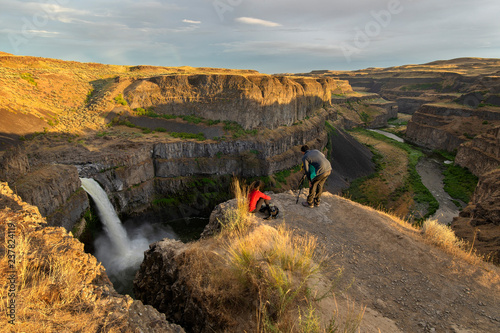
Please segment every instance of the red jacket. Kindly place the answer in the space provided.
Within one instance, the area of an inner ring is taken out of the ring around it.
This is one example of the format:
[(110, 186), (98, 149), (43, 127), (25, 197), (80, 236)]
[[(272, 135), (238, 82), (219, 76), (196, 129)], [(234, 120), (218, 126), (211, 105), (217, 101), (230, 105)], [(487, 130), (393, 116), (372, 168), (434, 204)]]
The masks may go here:
[(266, 200), (271, 200), (271, 197), (265, 194), (258, 190), (253, 190), (249, 195), (249, 210), (250, 212), (256, 209), (256, 205), (259, 199), (262, 198)]

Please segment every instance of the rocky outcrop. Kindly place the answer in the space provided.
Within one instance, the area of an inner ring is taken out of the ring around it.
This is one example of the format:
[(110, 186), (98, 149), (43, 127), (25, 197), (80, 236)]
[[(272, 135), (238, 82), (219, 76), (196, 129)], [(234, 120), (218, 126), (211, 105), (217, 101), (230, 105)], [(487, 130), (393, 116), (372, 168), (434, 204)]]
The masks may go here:
[[(24, 251), (17, 251), (16, 261), (25, 265), (16, 264), (15, 277), (22, 278), (23, 283), (29, 284), (30, 288), (17, 288), (16, 297), (10, 299), (16, 306), (15, 324), (27, 331), (38, 331), (42, 326), (49, 331), (85, 331), (94, 332), (102, 330), (120, 332), (184, 333), (182, 328), (166, 321), (165, 316), (150, 306), (146, 306), (141, 302), (119, 294), (115, 291), (102, 266), (93, 256), (83, 251), (83, 245), (62, 228), (44, 227), (46, 222), (36, 207), (23, 202), (8, 186), (6, 182), (0, 182), (0, 220), (9, 223), (9, 231), (16, 230), (15, 245)], [(0, 228), (0, 252), (3, 263), (7, 267), (6, 243), (7, 223), (1, 223)], [(0, 316), (0, 325), (8, 330), (11, 324), (7, 323), (8, 316)], [(43, 314), (48, 312), (52, 313), (49, 317)]]
[(41, 214), (48, 219), (48, 225), (55, 226), (61, 226), (65, 228), (69, 231), (73, 228), (74, 224), (82, 218), (84, 212), (89, 206), (88, 196), (81, 190), (80, 185), (81, 185), (76, 167), (65, 165), (48, 165), (27, 174), (16, 180), (13, 184), (17, 192), (25, 201), (37, 206)]
[(425, 104), (414, 114), (411, 120), (408, 124), (406, 134), (406, 139), (415, 144), (430, 149), (437, 149), (451, 151), (455, 150), (463, 143), (484, 132), (496, 124), (500, 124), (500, 111), (493, 108), (482, 108), (474, 109), (461, 106), (457, 104)]
[(351, 91), (349, 84), (345, 81), (329, 78), (316, 78), (258, 75), (231, 75), (227, 74), (209, 75), (197, 74), (195, 75), (167, 75), (135, 80), (124, 91), (124, 95), (131, 108), (154, 108), (155, 112), (162, 114), (183, 115), (194, 115), (208, 119), (224, 121), (233, 121), (238, 123), (246, 129), (261, 127), (272, 129), (284, 125), (290, 125), (312, 115), (314, 111), (325, 106), (329, 106), (331, 95)]
[(335, 97), (331, 100), (335, 101), (334, 109), (338, 115), (336, 123), (337, 126), (345, 129), (349, 129), (357, 127), (375, 128), (379, 128), (387, 126), (388, 119), (397, 118), (398, 110), (397, 104), (394, 102), (386, 101), (376, 94), (369, 94), (364, 96), (353, 96)]
[(185, 244), (175, 240), (165, 239), (150, 245), (149, 251), (146, 251), (144, 259), (134, 281), (134, 293), (136, 297), (146, 304), (151, 305), (160, 312), (166, 315), (167, 319), (189, 328), (189, 332), (210, 332), (210, 326), (206, 321), (206, 313), (203, 308), (203, 304), (197, 304), (193, 299), (195, 296), (187, 286), (183, 285), (183, 279), (180, 272), (185, 264), (184, 259), (184, 253), (189, 247)]
[(411, 97), (400, 97), (396, 99), (396, 100), (398, 107), (398, 111), (401, 113), (408, 114), (412, 115), (413, 114), (423, 105), (432, 101), (427, 98)]
[(500, 263), (500, 170), (498, 168), (482, 175), (479, 180), (478, 185), (469, 204), (452, 223), (452, 227), (456, 235), (470, 242), (479, 253), (490, 257), (495, 263)]
[(458, 149), (457, 154), (455, 159), (455, 163), (465, 168), (469, 169), (472, 173), (478, 177), (485, 173), (500, 167), (500, 127), (488, 130), (487, 133), (480, 135), (472, 140), (461, 145)]
[(28, 173), (30, 170), (30, 166), (27, 154), (21, 147), (16, 147), (0, 153), (0, 181), (12, 182)]

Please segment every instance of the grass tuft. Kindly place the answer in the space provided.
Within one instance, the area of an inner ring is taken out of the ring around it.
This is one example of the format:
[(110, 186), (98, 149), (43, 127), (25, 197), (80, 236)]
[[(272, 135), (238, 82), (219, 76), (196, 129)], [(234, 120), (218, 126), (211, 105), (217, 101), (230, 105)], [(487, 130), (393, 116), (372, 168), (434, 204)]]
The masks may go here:
[(450, 227), (439, 223), (433, 219), (429, 219), (424, 222), (422, 226), (422, 233), (425, 239), (434, 245), (442, 249), (446, 252), (473, 264), (478, 264), (484, 260), (484, 256), (479, 256), (470, 244), (458, 238)]

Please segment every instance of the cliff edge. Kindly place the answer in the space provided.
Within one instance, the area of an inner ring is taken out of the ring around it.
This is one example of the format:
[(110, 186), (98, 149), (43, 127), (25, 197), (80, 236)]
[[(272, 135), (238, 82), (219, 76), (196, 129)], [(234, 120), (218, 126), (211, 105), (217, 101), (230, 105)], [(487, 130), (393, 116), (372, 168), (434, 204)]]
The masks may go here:
[(102, 266), (93, 256), (84, 252), (83, 245), (62, 227), (45, 227), (46, 222), (36, 207), (25, 203), (2, 181), (0, 187), (0, 258), (1, 284), (9, 287), (0, 289), (0, 307), (2, 314), (0, 318), (0, 330), (4, 332), (54, 332), (58, 331), (87, 332), (130, 332), (183, 333), (183, 329), (166, 321), (164, 316), (152, 308), (132, 299), (127, 295), (120, 295), (115, 291)]
[[(355, 281), (345, 293), (336, 293), (339, 301), (348, 295), (349, 299), (367, 306), (361, 327), (362, 332), (487, 332), (497, 331), (500, 326), (500, 307), (497, 300), (500, 295), (500, 272), (498, 267), (485, 263), (471, 264), (449, 254), (425, 241), (420, 231), (388, 215), (326, 192), (319, 208), (310, 209), (296, 203), (296, 193), (271, 194), (272, 202), (280, 208), (280, 219), (266, 221), (259, 215), (254, 216), (254, 226), (261, 234), (260, 239), (266, 239), (265, 232), (284, 224), (298, 235), (312, 235), (317, 238), (320, 250), (329, 257), (324, 277), (328, 282), (337, 279), (338, 269), (343, 269), (343, 282)], [(191, 254), (200, 250), (200, 245), (164, 240), (151, 245), (135, 281), (136, 295), (145, 302), (154, 306), (179, 322), (191, 322), (192, 327), (220, 327), (222, 318), (214, 319), (201, 296), (193, 293), (193, 287), (197, 282), (189, 279), (199, 275), (190, 273)], [(335, 311), (333, 303), (320, 303), (320, 311), (327, 316)], [(222, 215), (230, 203), (223, 203), (215, 209), (211, 221)], [(236, 320), (255, 320), (253, 313), (241, 314)], [(208, 246), (213, 239), (209, 238), (202, 241), (204, 246)], [(244, 304), (253, 304), (253, 299), (244, 299)], [(216, 249), (211, 248), (210, 253), (221, 253)], [(239, 309), (243, 304), (235, 303), (234, 307)], [(245, 323), (231, 323), (237, 327)], [(305, 200), (305, 192), (300, 199)]]

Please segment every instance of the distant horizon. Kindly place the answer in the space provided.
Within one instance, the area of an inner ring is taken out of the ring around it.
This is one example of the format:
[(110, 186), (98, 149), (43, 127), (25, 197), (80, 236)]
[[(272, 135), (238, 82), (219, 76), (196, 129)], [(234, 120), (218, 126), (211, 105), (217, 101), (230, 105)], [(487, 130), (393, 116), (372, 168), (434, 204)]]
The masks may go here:
[(71, 0), (44, 0), (34, 1), (0, 0), (2, 8), (0, 12), (0, 50), (17, 55), (26, 54), (34, 56), (73, 61), (121, 65), (140, 64), (158, 66), (178, 67), (182, 66), (245, 69), (253, 69), (263, 73), (304, 73), (313, 70), (357, 70), (372, 67), (384, 68), (409, 64), (422, 64), (438, 60), (466, 57), (494, 58), (500, 56), (500, 21), (498, 17), (500, 2), (496, 0), (442, 0), (438, 2), (427, 0), (359, 0), (347, 2), (320, 0), (301, 1), (291, 0), (260, 1), (254, 0), (128, 0), (119, 2), (108, 0), (89, 0), (84, 2)]
[(41, 58), (71, 62), (90, 63), (113, 66), (124, 66), (128, 67), (141, 66), (166, 67), (173, 67), (178, 68), (182, 67), (201, 68), (227, 69), (242, 70), (253, 70), (263, 74), (267, 74), (271, 75), (276, 74), (284, 74), (288, 73), (293, 74), (304, 73), (308, 73), (316, 71), (355, 71), (373, 68), (388, 68), (413, 65), (423, 65), (440, 61), (451, 61), (461, 59), (470, 59), (493, 60), (500, 60), (500, 58), (495, 58), (477, 57), (469, 56), (446, 59), (437, 59), (421, 63), (406, 63), (382, 67), (378, 66), (369, 66), (361, 68), (351, 69), (346, 70), (325, 68), (316, 68), (305, 71), (289, 72), (276, 72), (268, 73), (260, 71), (258, 69), (246, 67), (237, 68), (229, 67), (217, 67), (204, 65), (198, 66), (193, 66), (188, 64), (176, 66), (164, 65), (154, 65), (145, 63), (127, 64), (108, 63), (91, 61), (82, 61), (71, 59), (65, 59), (54, 57), (50, 57), (22, 54), (15, 54), (8, 52), (0, 51), (0, 57), (1, 53), (8, 54), (13, 56)]

